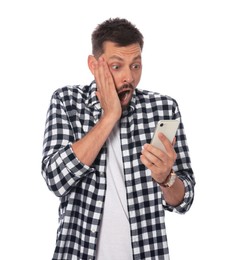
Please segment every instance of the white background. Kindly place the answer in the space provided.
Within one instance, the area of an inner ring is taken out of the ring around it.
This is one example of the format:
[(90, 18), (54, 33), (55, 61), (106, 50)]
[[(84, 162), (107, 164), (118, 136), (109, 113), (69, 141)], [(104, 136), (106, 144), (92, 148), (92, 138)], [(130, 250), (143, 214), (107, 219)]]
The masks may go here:
[(104, 0), (62, 1), (58, 0), (34, 1), (0, 1), (0, 87), (1, 139), (0, 160), (1, 164), (0, 171), (1, 182), (0, 189), (1, 209), (0, 218), (0, 258), (4, 260), (14, 259), (29, 260), (46, 260), (51, 259), (55, 243), (59, 200), (48, 189), (40, 173), (43, 136), (46, 113), (52, 92), (58, 88), (68, 84), (87, 84), (93, 79), (87, 67), (87, 57), (91, 52), (90, 35), (97, 24), (108, 18), (117, 16), (129, 19), (141, 30), (145, 37), (145, 46), (143, 52), (143, 75), (139, 88), (157, 91), (172, 96), (178, 101), (184, 122), (197, 183), (195, 201), (190, 211), (184, 215), (170, 213), (166, 214), (168, 236), (171, 255), (171, 260), (227, 259), (228, 255), (228, 193), (229, 185), (228, 146), (228, 100), (227, 93), (229, 85), (229, 12), (228, 1), (179, 0), (141, 1), (130, 0), (114, 1)]

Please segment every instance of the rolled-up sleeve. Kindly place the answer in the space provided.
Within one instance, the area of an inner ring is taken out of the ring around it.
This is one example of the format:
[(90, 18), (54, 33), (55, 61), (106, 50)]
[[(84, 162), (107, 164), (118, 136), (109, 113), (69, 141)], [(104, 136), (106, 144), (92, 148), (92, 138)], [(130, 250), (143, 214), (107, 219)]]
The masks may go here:
[(171, 211), (182, 214), (186, 213), (190, 208), (193, 202), (194, 198), (194, 191), (195, 181), (193, 175), (193, 173), (191, 169), (190, 169), (180, 173), (178, 172), (177, 174), (179, 178), (183, 181), (185, 189), (184, 199), (183, 200), (178, 206), (174, 207), (166, 203), (167, 202), (163, 199), (162, 203), (163, 203), (164, 208), (169, 211)]
[(44, 159), (42, 163), (42, 174), (50, 190), (53, 191), (56, 196), (60, 197), (66, 195), (70, 191), (73, 186), (76, 186), (79, 180), (84, 177), (88, 174), (94, 171), (94, 169), (87, 166), (81, 163), (77, 158), (73, 152), (70, 143), (67, 146), (57, 152), (53, 155), (49, 157)]

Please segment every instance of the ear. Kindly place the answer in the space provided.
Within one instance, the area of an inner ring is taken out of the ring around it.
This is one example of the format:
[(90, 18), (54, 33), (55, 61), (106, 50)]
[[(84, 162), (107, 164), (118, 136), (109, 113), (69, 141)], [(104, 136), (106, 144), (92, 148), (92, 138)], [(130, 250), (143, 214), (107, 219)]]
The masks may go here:
[(96, 60), (96, 59), (93, 55), (89, 55), (88, 58), (88, 66), (92, 74), (94, 75), (94, 63)]

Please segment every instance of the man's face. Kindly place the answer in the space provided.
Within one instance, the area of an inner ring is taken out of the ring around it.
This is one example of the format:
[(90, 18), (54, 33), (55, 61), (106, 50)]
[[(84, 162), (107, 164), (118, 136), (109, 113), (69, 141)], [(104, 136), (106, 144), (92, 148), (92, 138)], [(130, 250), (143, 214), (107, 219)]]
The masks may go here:
[(121, 103), (122, 109), (128, 106), (132, 97), (134, 89), (136, 88), (140, 80), (142, 71), (141, 50), (139, 44), (133, 44), (128, 46), (122, 47), (118, 46), (112, 42), (104, 42), (104, 50), (103, 57), (107, 63), (110, 71), (112, 75), (116, 88)]

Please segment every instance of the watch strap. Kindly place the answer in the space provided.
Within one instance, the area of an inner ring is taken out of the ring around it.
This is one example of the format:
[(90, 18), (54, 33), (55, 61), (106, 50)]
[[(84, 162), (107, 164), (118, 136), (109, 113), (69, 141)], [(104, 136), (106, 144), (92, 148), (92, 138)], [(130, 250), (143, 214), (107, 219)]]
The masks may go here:
[(176, 174), (172, 169), (169, 175), (168, 175), (164, 182), (160, 183), (158, 183), (160, 186), (165, 187), (171, 187), (174, 183), (176, 179), (177, 175)]

